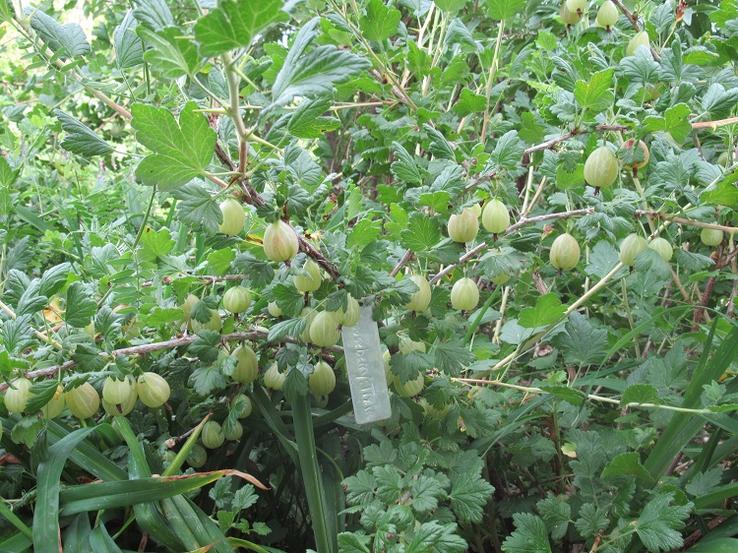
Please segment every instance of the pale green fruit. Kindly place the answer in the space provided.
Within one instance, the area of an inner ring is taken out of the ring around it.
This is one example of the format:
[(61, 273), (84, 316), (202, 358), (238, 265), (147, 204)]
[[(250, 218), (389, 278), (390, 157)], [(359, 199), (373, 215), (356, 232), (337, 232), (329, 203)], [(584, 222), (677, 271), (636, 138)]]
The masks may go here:
[(258, 360), (256, 354), (252, 348), (245, 344), (239, 346), (233, 351), (232, 356), (235, 360), (236, 364), (231, 375), (234, 381), (244, 384), (249, 384), (258, 378)]
[(327, 311), (323, 311), (316, 314), (310, 325), (310, 341), (315, 345), (322, 347), (329, 347), (333, 346), (338, 342), (340, 335), (339, 325), (333, 313)]
[(312, 323), (314, 319), (317, 314), (317, 311), (309, 307), (305, 307), (301, 312), (301, 317), (305, 322), (305, 327), (303, 331), (300, 336), (300, 339), (304, 342), (310, 342), (310, 328)]
[(479, 203), (475, 203), (468, 207), (475, 215), (478, 219), (481, 215), (482, 213), (482, 207)]
[(188, 464), (193, 468), (199, 468), (205, 465), (207, 458), (207, 453), (204, 447), (199, 444), (193, 444), (193, 445), (186, 459)]
[(619, 259), (626, 266), (633, 266), (638, 255), (648, 248), (648, 242), (642, 236), (635, 234), (629, 234), (622, 242), (620, 246)]
[(619, 171), (618, 160), (614, 153), (606, 146), (600, 146), (593, 151), (588, 157), (584, 165), (584, 177), (586, 182), (590, 185), (596, 188), (607, 187), (611, 186), (617, 179)]
[(567, 25), (573, 25), (579, 22), (582, 16), (575, 11), (573, 12), (568, 10), (565, 2), (561, 5), (560, 12), (560, 17), (563, 23)]
[(619, 12), (615, 4), (609, 0), (604, 0), (597, 13), (596, 21), (599, 26), (604, 27), (609, 30), (613, 26), (615, 25), (619, 18)]
[(171, 392), (169, 384), (163, 377), (156, 373), (152, 372), (145, 372), (137, 379), (136, 390), (142, 403), (148, 407), (153, 408), (157, 408), (163, 405), (169, 399)]
[(580, 247), (576, 239), (568, 233), (564, 233), (556, 238), (553, 243), (549, 255), (549, 260), (554, 268), (565, 271), (573, 269), (578, 263), (580, 256)]
[(477, 285), (472, 279), (464, 277), (455, 282), (450, 295), (451, 302), (453, 309), (468, 311), (473, 310), (477, 305), (479, 301), (479, 290)]
[(233, 198), (229, 198), (220, 203), (220, 208), (223, 220), (219, 227), (219, 231), (224, 234), (232, 236), (238, 235), (243, 229), (246, 218), (246, 215), (242, 205)]
[(55, 418), (61, 414), (66, 404), (65, 396), (62, 385), (58, 385), (54, 394), (47, 404), (41, 408), (41, 413), (44, 418), (49, 419)]
[(355, 326), (358, 322), (360, 318), (360, 305), (358, 301), (349, 294), (347, 300), (347, 305), (345, 310), (343, 313), (342, 322), (343, 326), (350, 327)]
[(336, 383), (336, 377), (333, 369), (328, 363), (321, 361), (315, 364), (313, 372), (309, 375), (309, 388), (312, 394), (319, 396), (328, 395), (335, 389)]
[(718, 245), (722, 242), (723, 238), (723, 231), (718, 229), (703, 228), (700, 235), (700, 239), (704, 245), (713, 247)]
[(244, 430), (242, 425), (237, 421), (232, 421), (234, 422), (223, 424), (223, 434), (226, 440), (231, 441), (236, 441), (240, 440), (243, 435)]
[(134, 387), (132, 391), (127, 398), (126, 402), (122, 404), (114, 404), (107, 401), (103, 397), (102, 404), (103, 408), (106, 413), (111, 416), (115, 416), (119, 415), (124, 416), (128, 415), (135, 407), (138, 398), (139, 397)]
[(221, 446), (226, 439), (221, 426), (218, 422), (210, 420), (206, 422), (202, 429), (200, 437), (204, 447), (210, 449), (215, 449)]
[(663, 260), (668, 262), (672, 258), (673, 252), (672, 246), (670, 244), (667, 240), (661, 237), (657, 237), (652, 240), (649, 244), (649, 248), (650, 248), (657, 252)]
[(510, 218), (508, 210), (504, 203), (496, 199), (491, 199), (486, 205), (482, 213), (482, 224), (487, 231), (494, 234), (499, 234), (505, 231), (510, 226)]
[(400, 383), (398, 378), (395, 380), (394, 385), (396, 392), (402, 397), (413, 397), (419, 394), (423, 390), (425, 382), (422, 373), (415, 378), (404, 383)]
[(231, 403), (231, 407), (233, 410), (237, 410), (236, 417), (239, 419), (243, 419), (248, 417), (252, 412), (252, 403), (249, 397), (244, 394), (238, 394), (232, 399)]
[(191, 318), (192, 311), (195, 305), (200, 301), (198, 297), (192, 294), (188, 294), (184, 301), (182, 305), (182, 309), (184, 314), (184, 320), (188, 322)]
[(86, 419), (94, 415), (98, 410), (100, 406), (100, 396), (94, 387), (90, 383), (86, 382), (85, 383), (71, 390), (65, 394), (66, 403), (71, 413), (79, 419)]
[(222, 327), (222, 321), (220, 315), (217, 310), (210, 310), (210, 318), (206, 323), (201, 322), (194, 318), (190, 318), (190, 326), (192, 331), (197, 334), (203, 331), (207, 330), (215, 332), (219, 332)]
[(477, 234), (479, 229), (479, 221), (473, 210), (465, 207), (460, 214), (451, 216), (447, 225), (448, 235), (454, 242), (465, 243), (473, 241)]
[(582, 14), (586, 12), (588, 7), (588, 3), (587, 0), (566, 0), (565, 4), (568, 11), (572, 13)]
[(13, 379), (5, 393), (4, 402), (9, 413), (22, 413), (25, 409), (28, 402), (31, 396), (30, 390), (32, 386), (32, 382), (24, 377)]
[(267, 310), (269, 314), (273, 317), (280, 317), (283, 313), (281, 309), (276, 302), (269, 302), (267, 306)]
[(222, 301), (224, 309), (229, 312), (236, 314), (241, 313), (247, 310), (251, 303), (251, 296), (248, 289), (242, 286), (236, 286), (231, 288), (230, 288), (224, 293)]
[(411, 295), (410, 302), (405, 306), (408, 310), (416, 312), (421, 312), (426, 310), (430, 304), (432, 297), (432, 293), (430, 285), (426, 278), (420, 275), (412, 275), (408, 277), (419, 289)]
[(622, 149), (627, 156), (632, 160), (635, 156), (631, 151), (637, 146), (640, 150), (638, 157), (641, 161), (635, 161), (628, 164), (633, 170), (644, 168), (649, 163), (650, 157), (650, 152), (646, 143), (641, 140), (636, 142), (633, 138), (623, 142)]
[(293, 228), (288, 224), (281, 220), (277, 220), (266, 227), (263, 238), (263, 246), (266, 257), (271, 260), (278, 262), (287, 261), (291, 259), (297, 254), (299, 247), (298, 238)]
[(112, 405), (122, 405), (127, 403), (131, 395), (135, 393), (134, 384), (132, 380), (128, 376), (121, 380), (108, 377), (104, 380), (102, 395), (103, 401), (107, 402)]
[(718, 156), (717, 163), (722, 166), (726, 168), (730, 166), (732, 162), (732, 157), (731, 153), (727, 152), (723, 152)]
[(650, 48), (650, 42), (648, 33), (645, 31), (641, 31), (636, 34), (628, 43), (626, 49), (626, 56), (632, 56), (636, 53), (638, 48), (642, 46), (646, 47), (647, 49)]
[(293, 276), (293, 284), (297, 290), (303, 293), (315, 291), (319, 289), (322, 282), (320, 266), (310, 258), (305, 263), (300, 273), (300, 274)]
[[(407, 354), (413, 352), (419, 352), (423, 353), (426, 352), (426, 345), (424, 342), (412, 340), (404, 336), (401, 336), (399, 342), (399, 349), (400, 353)], [(387, 350), (388, 357), (386, 362), (389, 363), (391, 356)]]
[(264, 386), (270, 389), (277, 390), (282, 390), (283, 387), (286, 380), (286, 374), (279, 371), (277, 363), (272, 363), (264, 374), (263, 378)]

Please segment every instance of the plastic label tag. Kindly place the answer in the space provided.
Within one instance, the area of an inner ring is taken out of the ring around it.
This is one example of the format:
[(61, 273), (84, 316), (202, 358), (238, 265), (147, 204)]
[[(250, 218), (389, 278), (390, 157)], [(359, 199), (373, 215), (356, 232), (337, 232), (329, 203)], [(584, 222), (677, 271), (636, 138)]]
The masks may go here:
[(361, 306), (359, 322), (354, 327), (343, 327), (342, 332), (343, 344), (355, 418), (358, 425), (388, 419), (391, 415), (391, 408), (377, 323), (372, 319), (372, 306)]

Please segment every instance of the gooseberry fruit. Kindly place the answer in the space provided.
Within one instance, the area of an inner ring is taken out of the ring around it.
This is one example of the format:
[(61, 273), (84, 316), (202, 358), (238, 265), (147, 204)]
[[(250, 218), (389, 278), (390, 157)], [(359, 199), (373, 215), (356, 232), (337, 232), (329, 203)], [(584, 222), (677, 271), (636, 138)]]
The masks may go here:
[(316, 314), (310, 325), (310, 341), (315, 345), (322, 347), (329, 347), (333, 346), (338, 342), (340, 335), (339, 326), (333, 313), (327, 311), (323, 311)]
[(580, 247), (576, 239), (567, 232), (558, 236), (553, 243), (549, 255), (549, 259), (552, 266), (557, 269), (565, 271), (573, 269), (578, 263), (580, 256)]
[(656, 251), (663, 260), (668, 262), (672, 258), (673, 252), (672, 246), (670, 244), (667, 240), (661, 237), (656, 237), (649, 243), (648, 247)]
[[(404, 336), (402, 336), (399, 341), (399, 351), (403, 354), (407, 354), (413, 352), (419, 352), (423, 353), (426, 352), (426, 344), (421, 341), (415, 341)], [(391, 357), (388, 350), (387, 354), (388, 354), (387, 362), (388, 364)]]
[(217, 310), (210, 310), (210, 319), (206, 322), (201, 322), (195, 318), (190, 318), (190, 326), (192, 331), (196, 334), (198, 334), (203, 331), (207, 330), (215, 332), (219, 332), (222, 327), (222, 323), (220, 315)]
[(486, 205), (482, 213), (482, 224), (487, 231), (494, 234), (499, 234), (505, 231), (510, 224), (510, 218), (508, 210), (504, 203), (496, 199), (491, 199)]
[(88, 381), (81, 385), (65, 393), (66, 399), (66, 403), (71, 413), (79, 419), (86, 419), (94, 415), (98, 410), (100, 406), (100, 397), (97, 391)]
[(401, 397), (413, 397), (419, 394), (423, 390), (425, 382), (423, 374), (419, 374), (416, 378), (409, 380), (403, 384), (397, 379), (395, 380), (394, 385), (397, 392)]
[(246, 219), (246, 215), (242, 205), (233, 198), (229, 198), (220, 203), (220, 208), (223, 220), (219, 227), (219, 231), (224, 234), (232, 236), (238, 235), (242, 231)]
[(142, 403), (148, 407), (153, 408), (157, 408), (163, 405), (169, 399), (171, 391), (168, 383), (163, 377), (156, 373), (152, 372), (145, 372), (137, 379), (136, 390)]
[(450, 216), (447, 228), (449, 236), (453, 241), (461, 243), (466, 243), (475, 239), (479, 229), (479, 221), (473, 210), (465, 207), (460, 214), (455, 214)]
[(287, 261), (293, 258), (297, 254), (299, 247), (298, 238), (293, 228), (288, 224), (281, 220), (277, 220), (267, 226), (263, 238), (263, 246), (266, 257), (271, 260), (277, 262)]
[(270, 315), (274, 317), (280, 317), (283, 313), (281, 309), (276, 302), (269, 302), (267, 306), (267, 310)]
[(333, 368), (327, 363), (323, 361), (320, 361), (315, 364), (313, 372), (309, 375), (309, 388), (311, 393), (317, 396), (329, 395), (335, 388), (336, 384), (336, 378)]
[(199, 444), (193, 444), (193, 445), (188, 455), (186, 460), (189, 465), (194, 468), (199, 468), (205, 465), (207, 458), (207, 452), (204, 447)]
[(279, 371), (277, 363), (272, 363), (264, 374), (263, 379), (264, 387), (278, 391), (282, 389), (286, 380), (286, 374)]
[(28, 401), (31, 395), (30, 390), (32, 386), (31, 381), (23, 377), (13, 380), (6, 391), (4, 399), (5, 406), (9, 413), (22, 413), (25, 409)]
[(235, 286), (226, 291), (223, 296), (223, 306), (226, 311), (236, 314), (241, 313), (247, 310), (251, 303), (251, 296), (249, 290), (242, 286)]
[(644, 46), (642, 47), (650, 48), (650, 42), (648, 33), (645, 31), (639, 31), (635, 36), (631, 38), (627, 45), (626, 50), (626, 55), (631, 56), (635, 55), (639, 47)]
[(584, 164), (584, 177), (586, 182), (590, 185), (596, 188), (607, 187), (611, 186), (617, 179), (619, 170), (617, 156), (606, 146), (600, 146), (591, 152)]
[(615, 4), (610, 0), (604, 0), (597, 12), (596, 19), (596, 23), (601, 26), (606, 28), (608, 30), (613, 26), (614, 26), (619, 18), (619, 13)]
[(192, 315), (192, 311), (196, 304), (200, 301), (198, 297), (192, 294), (188, 294), (183, 303), (182, 308), (184, 316), (184, 321), (189, 321)]
[(581, 18), (581, 14), (579, 14), (575, 11), (573, 12), (567, 9), (566, 3), (562, 3), (560, 10), (560, 17), (563, 23), (567, 25), (573, 25), (579, 22)]
[(474, 213), (477, 218), (479, 218), (482, 213), (482, 207), (479, 203), (475, 203), (468, 207), (469, 211), (470, 210)]
[(231, 441), (236, 441), (240, 440), (243, 435), (243, 427), (240, 422), (236, 421), (227, 421), (223, 426), (223, 434), (226, 440)]
[(294, 276), (293, 277), (293, 284), (297, 290), (303, 293), (315, 291), (319, 289), (322, 282), (320, 266), (310, 258), (305, 263), (300, 273)]
[(626, 266), (633, 266), (638, 255), (644, 251), (648, 247), (648, 243), (645, 238), (637, 234), (629, 234), (622, 242), (620, 246), (619, 259)]
[(718, 229), (707, 228), (703, 228), (700, 235), (700, 239), (704, 245), (713, 247), (718, 245), (722, 242), (723, 238), (723, 231)]
[(107, 401), (103, 397), (102, 404), (103, 408), (106, 413), (111, 416), (121, 415), (125, 416), (132, 412), (136, 404), (138, 396), (134, 386), (131, 393), (128, 397), (125, 403), (119, 404), (114, 404)]
[[(622, 148), (624, 161), (626, 165), (631, 167), (635, 171), (644, 167), (648, 164), (650, 157), (650, 153), (647, 144), (641, 140), (636, 141), (633, 139), (629, 139), (623, 143)], [(636, 144), (640, 151), (635, 151)]]
[(66, 403), (62, 385), (58, 385), (54, 394), (47, 404), (41, 408), (41, 413), (44, 418), (49, 419), (53, 419), (60, 415), (64, 408)]
[(103, 385), (102, 396), (103, 401), (113, 405), (122, 405), (127, 403), (129, 398), (132, 393), (135, 393), (133, 381), (129, 377), (125, 377), (122, 379), (115, 379), (111, 377), (107, 377), (105, 380)]
[(410, 302), (405, 306), (408, 310), (416, 312), (421, 312), (426, 310), (430, 304), (432, 296), (431, 286), (425, 277), (416, 274), (408, 277), (419, 289), (411, 295)]
[(339, 313), (339, 320), (342, 325), (348, 327), (353, 327), (358, 323), (360, 316), (360, 305), (358, 301), (349, 294), (347, 297), (347, 303), (346, 308)]
[(479, 301), (479, 290), (477, 285), (472, 279), (464, 277), (454, 283), (450, 296), (452, 307), (458, 310), (470, 311), (476, 307)]
[(238, 394), (232, 399), (231, 404), (231, 409), (236, 411), (235, 416), (239, 419), (247, 418), (252, 412), (252, 403), (249, 397), (244, 394)]
[(256, 354), (252, 348), (245, 344), (243, 344), (234, 349), (232, 355), (236, 362), (232, 372), (231, 377), (237, 382), (244, 384), (249, 384), (258, 378), (258, 360)]
[(206, 422), (201, 431), (201, 440), (204, 447), (210, 449), (215, 449), (221, 446), (226, 439), (221, 426), (218, 422), (210, 420)]
[(310, 327), (314, 319), (317, 314), (317, 311), (309, 307), (304, 307), (301, 312), (301, 317), (305, 322), (305, 326), (303, 331), (300, 336), (300, 339), (304, 342), (310, 342)]
[(566, 0), (565, 4), (567, 8), (570, 12), (576, 13), (582, 15), (587, 9), (588, 4), (587, 0)]

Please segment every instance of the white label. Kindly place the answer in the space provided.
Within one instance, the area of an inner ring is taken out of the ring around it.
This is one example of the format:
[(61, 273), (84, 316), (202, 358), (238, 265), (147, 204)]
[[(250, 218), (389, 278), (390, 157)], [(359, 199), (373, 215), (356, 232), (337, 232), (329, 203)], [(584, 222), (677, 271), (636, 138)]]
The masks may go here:
[(359, 322), (352, 327), (343, 327), (342, 332), (343, 344), (355, 418), (358, 425), (388, 419), (391, 415), (391, 408), (377, 323), (372, 319), (372, 306), (361, 306)]

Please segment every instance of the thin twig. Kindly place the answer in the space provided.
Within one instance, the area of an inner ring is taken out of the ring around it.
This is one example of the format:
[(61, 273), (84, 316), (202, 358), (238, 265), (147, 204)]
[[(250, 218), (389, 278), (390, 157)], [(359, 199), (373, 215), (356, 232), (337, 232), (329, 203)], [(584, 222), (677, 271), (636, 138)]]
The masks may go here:
[(392, 277), (396, 276), (403, 267), (414, 258), (414, 254), (411, 250), (407, 250), (403, 256), (393, 268), (390, 272), (390, 276)]
[(677, 224), (724, 231), (729, 234), (734, 234), (738, 233), (738, 227), (734, 227), (730, 226), (704, 222), (673, 215), (652, 210), (636, 210), (636, 215), (643, 216), (653, 217), (657, 219), (667, 220)]
[(726, 119), (710, 121), (698, 122), (691, 123), (692, 129), (708, 128), (712, 130), (716, 130), (719, 127), (725, 126), (733, 124), (738, 124), (738, 116), (727, 118)]

